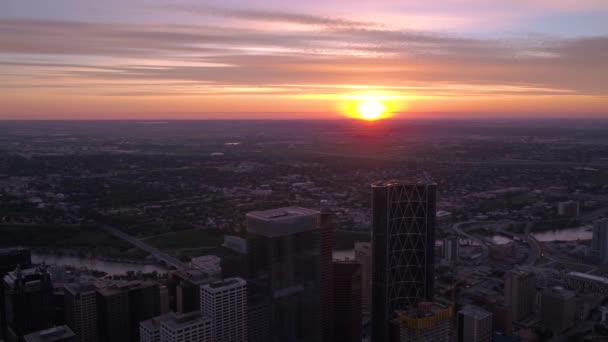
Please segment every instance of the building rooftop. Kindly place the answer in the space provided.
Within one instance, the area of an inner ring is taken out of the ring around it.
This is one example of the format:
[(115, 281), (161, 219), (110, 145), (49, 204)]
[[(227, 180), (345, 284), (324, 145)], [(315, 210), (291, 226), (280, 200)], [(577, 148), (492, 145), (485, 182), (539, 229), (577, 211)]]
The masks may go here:
[(192, 313), (180, 314), (175, 314), (169, 315), (165, 318), (160, 321), (162, 325), (163, 324), (173, 329), (179, 329), (190, 326), (194, 324), (202, 323), (211, 321), (210, 317), (204, 316), (198, 312), (190, 312)]
[(68, 283), (70, 284), (65, 284), (65, 289), (71, 293), (75, 294), (78, 293), (89, 292), (96, 291), (97, 287), (94, 284), (90, 283)]
[(228, 278), (223, 280), (210, 283), (203, 286), (203, 288), (212, 289), (217, 289), (229, 287), (234, 285), (243, 286), (247, 284), (245, 280), (244, 280), (240, 278), (236, 277), (234, 278)]
[(25, 342), (50, 342), (57, 341), (68, 338), (74, 338), (75, 336), (74, 332), (67, 326), (64, 325), (40, 331), (29, 334), (24, 337)]
[(319, 211), (300, 207), (287, 207), (263, 211), (254, 211), (247, 214), (247, 232), (268, 237), (276, 237), (317, 230), (320, 228), (320, 217), (321, 215)]
[(140, 326), (144, 326), (147, 330), (152, 331), (156, 331), (160, 329), (160, 325), (161, 321), (168, 320), (169, 320), (175, 317), (175, 313), (171, 312), (169, 313), (155, 317), (151, 319), (143, 321), (140, 322)]
[(473, 317), (477, 319), (480, 319), (485, 318), (492, 315), (491, 313), (482, 308), (475, 306), (471, 305), (467, 305), (458, 312), (464, 314), (467, 316)]
[(296, 217), (302, 217), (319, 214), (319, 211), (314, 210), (300, 207), (284, 207), (286, 208), (281, 208), (262, 211), (257, 211), (249, 212), (246, 216), (253, 217), (263, 220), (275, 221), (279, 221)]
[(577, 278), (582, 278), (584, 279), (599, 282), (608, 285), (608, 278), (578, 272), (571, 272), (567, 274), (569, 276)]

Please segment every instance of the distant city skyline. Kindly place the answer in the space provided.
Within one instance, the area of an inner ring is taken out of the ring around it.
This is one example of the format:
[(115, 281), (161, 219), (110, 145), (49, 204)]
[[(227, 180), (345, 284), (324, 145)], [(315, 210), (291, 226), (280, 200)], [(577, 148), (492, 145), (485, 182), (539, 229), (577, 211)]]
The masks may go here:
[(365, 97), (379, 97), (395, 117), (557, 117), (573, 115), (605, 118), (608, 113), (608, 23), (608, 2), (600, 0), (567, 0), (501, 1), (449, 0), (438, 3), (393, 0), (345, 2), (336, 0), (287, 3), (275, 0), (256, 2), (240, 0), (214, 1), (110, 0), (105, 2), (66, 0), (44, 2), (29, 0), (7, 0), (0, 3), (0, 119), (199, 119), (338, 118), (346, 115), (353, 102)]

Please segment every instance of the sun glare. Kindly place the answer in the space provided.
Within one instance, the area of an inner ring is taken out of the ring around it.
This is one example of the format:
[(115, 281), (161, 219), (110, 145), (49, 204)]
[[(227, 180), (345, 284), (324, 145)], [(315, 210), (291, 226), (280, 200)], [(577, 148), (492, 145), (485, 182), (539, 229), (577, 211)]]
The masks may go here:
[(382, 118), (386, 111), (386, 106), (381, 102), (377, 100), (371, 99), (367, 99), (369, 100), (364, 100), (359, 103), (356, 107), (357, 114), (359, 118), (370, 121), (378, 120), (378, 119)]

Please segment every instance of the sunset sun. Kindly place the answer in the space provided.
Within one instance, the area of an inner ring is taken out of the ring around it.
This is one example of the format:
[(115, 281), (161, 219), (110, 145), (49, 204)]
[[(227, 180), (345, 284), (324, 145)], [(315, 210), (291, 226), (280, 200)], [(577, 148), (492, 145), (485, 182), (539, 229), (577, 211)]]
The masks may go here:
[(386, 111), (386, 106), (381, 102), (377, 100), (371, 99), (367, 99), (369, 100), (364, 100), (359, 103), (356, 107), (357, 114), (359, 118), (370, 121), (378, 120), (378, 119), (382, 118)]

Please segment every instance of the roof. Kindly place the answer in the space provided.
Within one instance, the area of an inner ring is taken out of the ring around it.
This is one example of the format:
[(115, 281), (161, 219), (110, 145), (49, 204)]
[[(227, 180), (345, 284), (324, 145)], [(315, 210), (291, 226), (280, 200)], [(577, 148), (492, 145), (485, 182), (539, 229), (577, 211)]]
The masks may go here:
[(24, 337), (25, 342), (49, 342), (58, 341), (75, 336), (74, 332), (67, 326), (64, 325), (40, 331), (29, 334)]
[(263, 211), (254, 211), (247, 214), (247, 232), (268, 237), (273, 237), (286, 236), (298, 233), (313, 231), (320, 229), (320, 220), (321, 214), (319, 211), (300, 207), (287, 207)]
[(192, 326), (190, 325), (206, 322), (210, 323), (211, 321), (210, 317), (204, 316), (198, 312), (190, 312), (192, 313), (180, 314), (176, 314), (170, 315), (166, 318), (161, 320), (161, 324), (165, 325), (172, 329), (179, 329), (185, 327)]
[(480, 319), (485, 318), (492, 315), (493, 314), (489, 312), (482, 308), (476, 306), (470, 305), (466, 306), (457, 313), (461, 314), (478, 319)]
[(235, 287), (246, 286), (246, 281), (240, 278), (236, 277), (234, 278), (228, 278), (223, 280), (210, 283), (202, 286), (202, 288), (214, 290), (217, 289), (221, 289), (231, 287)]
[(284, 220), (290, 218), (299, 217), (303, 217), (311, 215), (319, 214), (319, 211), (314, 210), (300, 207), (284, 207), (286, 208), (281, 208), (262, 211), (254, 211), (247, 214), (248, 217), (250, 217), (262, 220), (275, 221), (279, 221)]

